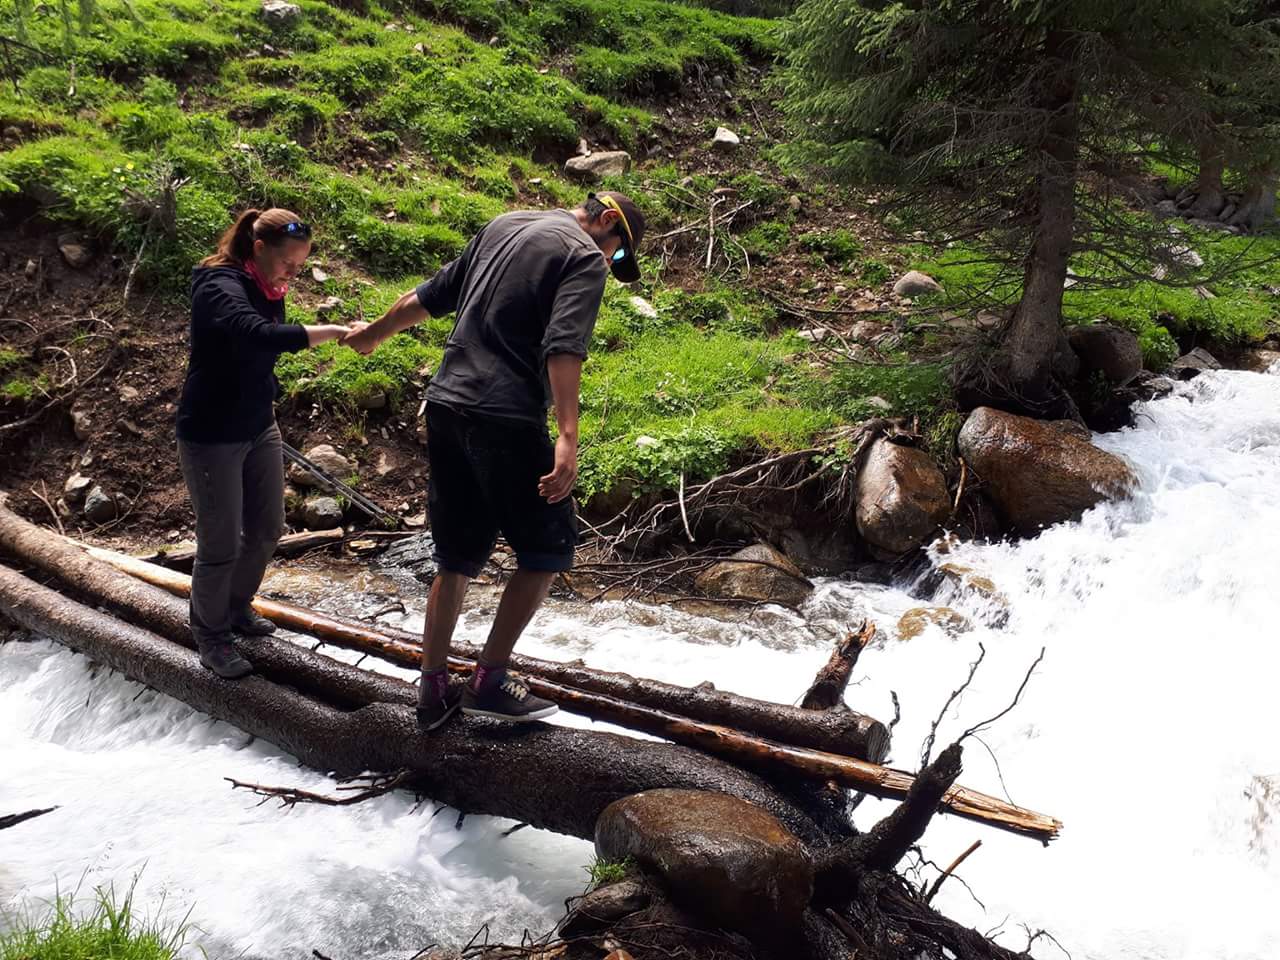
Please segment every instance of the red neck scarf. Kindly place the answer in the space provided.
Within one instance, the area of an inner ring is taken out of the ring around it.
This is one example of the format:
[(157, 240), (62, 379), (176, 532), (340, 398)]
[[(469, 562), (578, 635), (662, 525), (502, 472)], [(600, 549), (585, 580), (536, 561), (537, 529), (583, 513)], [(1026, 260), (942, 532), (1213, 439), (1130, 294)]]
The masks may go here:
[(254, 260), (250, 259), (245, 262), (244, 267), (246, 271), (254, 280), (260, 290), (269, 301), (278, 301), (284, 298), (288, 290), (288, 282), (277, 287), (270, 284), (258, 268)]

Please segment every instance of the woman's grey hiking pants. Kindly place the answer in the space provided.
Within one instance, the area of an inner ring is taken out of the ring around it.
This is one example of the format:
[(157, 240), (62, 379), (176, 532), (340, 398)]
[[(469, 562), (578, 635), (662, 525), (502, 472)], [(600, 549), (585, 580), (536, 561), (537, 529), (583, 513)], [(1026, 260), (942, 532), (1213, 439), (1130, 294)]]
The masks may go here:
[(193, 572), (190, 607), (193, 636), (200, 644), (229, 634), (234, 620), (247, 609), (260, 584), (284, 528), (284, 473), (281, 435), (275, 422), (252, 441), (232, 443), (195, 443), (178, 439), (179, 460), (196, 516), (197, 553)]

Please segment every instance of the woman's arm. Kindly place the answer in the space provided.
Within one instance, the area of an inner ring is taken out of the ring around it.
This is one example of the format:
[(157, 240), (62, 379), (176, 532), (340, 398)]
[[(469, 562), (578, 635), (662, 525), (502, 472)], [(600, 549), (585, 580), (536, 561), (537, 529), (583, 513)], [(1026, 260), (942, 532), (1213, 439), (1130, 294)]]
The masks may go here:
[(308, 347), (314, 347), (327, 341), (344, 338), (351, 334), (354, 328), (341, 325), (313, 325), (302, 327), (306, 332)]

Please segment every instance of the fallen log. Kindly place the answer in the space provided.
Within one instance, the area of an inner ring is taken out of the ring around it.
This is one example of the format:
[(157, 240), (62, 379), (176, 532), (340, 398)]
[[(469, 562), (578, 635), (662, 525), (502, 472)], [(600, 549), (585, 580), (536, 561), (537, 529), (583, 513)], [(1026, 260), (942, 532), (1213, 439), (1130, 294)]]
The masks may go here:
[[(273, 556), (285, 558), (294, 557), (312, 550), (334, 545), (343, 542), (346, 536), (341, 527), (327, 530), (302, 532), (283, 536), (278, 543)], [(189, 574), (192, 572), (196, 555), (196, 547), (185, 547), (175, 550), (159, 550), (140, 558), (145, 561)]]
[[(776, 741), (877, 762), (886, 756), (890, 746), (888, 728), (878, 720), (852, 711), (815, 711), (762, 701), (707, 687), (690, 688), (620, 673), (591, 669), (579, 663), (559, 663), (515, 654), (511, 666), (525, 676), (662, 711), (677, 713), (695, 720), (723, 725)], [(379, 655), (408, 667), (420, 664), (420, 640), (409, 632), (355, 623), (294, 605), (260, 598), (253, 603), (256, 611), (284, 628), (308, 633), (330, 644)], [(190, 593), (189, 578), (141, 560), (101, 548), (85, 546), (90, 555), (132, 575), (184, 597)], [(35, 563), (32, 548), (14, 527), (26, 522), (0, 509), (0, 545)], [(479, 657), (480, 648), (454, 640), (452, 651), (457, 657), (473, 662)], [(26, 540), (35, 527), (27, 525)]]
[[(511, 818), (560, 833), (591, 839), (599, 812), (616, 799), (649, 789), (675, 786), (737, 795), (769, 811), (806, 842), (826, 846), (832, 835), (803, 810), (756, 775), (690, 748), (607, 733), (536, 723), (516, 726), (462, 716), (426, 738), (418, 733), (411, 707), (380, 702), (351, 711), (337, 709), (257, 675), (230, 684), (202, 667), (195, 652), (79, 603), (0, 565), (0, 610), (25, 628), (68, 645), (127, 676), (280, 747), (314, 769), (350, 776), (365, 771), (412, 771), (412, 785), (435, 800), (467, 812)], [(296, 649), (300, 661), (309, 655)]]
[[(774, 779), (802, 778), (834, 782), (840, 786), (888, 799), (906, 797), (915, 778), (909, 773), (851, 758), (755, 738), (731, 729), (529, 678), (533, 692), (593, 718), (638, 729), (731, 760)], [(305, 690), (330, 692), (340, 685), (342, 706), (362, 706), (374, 702), (409, 704), (417, 699), (412, 685), (390, 677), (372, 677), (363, 684), (339, 670), (343, 665), (328, 660), (328, 667), (298, 675), (287, 648), (298, 649), (284, 640), (261, 638), (244, 647), (264, 676)], [(133, 579), (134, 589), (113, 589), (111, 578), (103, 575), (90, 547), (88, 554), (67, 543), (59, 550), (65, 561), (52, 569), (75, 572), (75, 583), (96, 598), (138, 616), (162, 634), (187, 645), (191, 642), (179, 601), (166, 607), (153, 595), (138, 592), (147, 585)], [(1062, 826), (1057, 820), (957, 786), (939, 804), (948, 813), (1044, 841), (1054, 838)], [(417, 651), (384, 639), (376, 652), (389, 662), (415, 669), (419, 661)], [(450, 666), (457, 671), (469, 671), (473, 664), (452, 657)], [(795, 798), (811, 811), (821, 806), (812, 798), (798, 794)], [(823, 820), (836, 816), (838, 811), (826, 805)]]

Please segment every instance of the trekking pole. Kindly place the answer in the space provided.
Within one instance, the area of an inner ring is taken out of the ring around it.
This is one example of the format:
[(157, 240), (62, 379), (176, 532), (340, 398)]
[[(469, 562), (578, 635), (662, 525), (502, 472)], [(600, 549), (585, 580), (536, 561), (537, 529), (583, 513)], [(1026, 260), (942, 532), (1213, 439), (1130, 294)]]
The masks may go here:
[(352, 504), (372, 518), (397, 529), (403, 526), (402, 520), (360, 493), (346, 483), (336, 478), (309, 460), (291, 445), (282, 442), (282, 447), (285, 457), (305, 470), (325, 488), (349, 500)]

